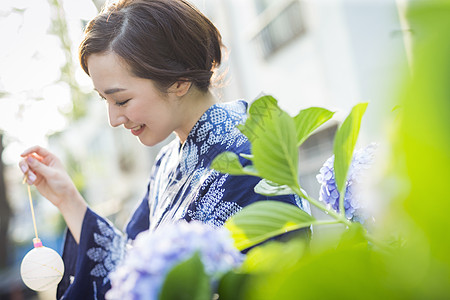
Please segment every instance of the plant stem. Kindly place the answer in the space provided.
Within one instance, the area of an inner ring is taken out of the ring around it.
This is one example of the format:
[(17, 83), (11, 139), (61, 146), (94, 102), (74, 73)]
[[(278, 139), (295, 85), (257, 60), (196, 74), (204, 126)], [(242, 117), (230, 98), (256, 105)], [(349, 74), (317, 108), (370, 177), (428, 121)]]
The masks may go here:
[(318, 208), (326, 213), (331, 216), (339, 222), (344, 224), (348, 226), (352, 226), (352, 222), (345, 218), (345, 214), (343, 215), (338, 213), (332, 209), (327, 208), (327, 207), (317, 200), (309, 196), (304, 194), (299, 187), (291, 187), (292, 190), (299, 196), (305, 199)]
[(338, 201), (339, 205), (339, 212), (341, 216), (345, 218), (345, 208), (344, 204), (345, 198), (346, 185), (345, 184), (341, 191), (339, 191), (339, 197)]
[[(323, 220), (315, 222), (311, 225), (328, 225), (341, 223), (349, 227), (353, 225), (354, 223), (345, 217), (345, 212), (342, 214), (337, 212), (331, 208), (330, 209), (317, 200), (303, 193), (299, 186), (295, 187), (290, 187), (296, 194), (302, 198), (306, 199), (310, 203), (334, 218), (334, 220)], [(389, 252), (393, 248), (388, 245), (378, 240), (368, 233), (366, 229), (364, 231), (364, 235), (367, 241), (371, 243), (378, 248), (383, 251)], [(342, 208), (341, 211), (345, 211)], [(339, 194), (342, 195), (342, 193)]]
[(313, 225), (329, 225), (338, 224), (342, 222), (338, 220), (319, 220), (321, 221), (317, 221), (312, 224)]

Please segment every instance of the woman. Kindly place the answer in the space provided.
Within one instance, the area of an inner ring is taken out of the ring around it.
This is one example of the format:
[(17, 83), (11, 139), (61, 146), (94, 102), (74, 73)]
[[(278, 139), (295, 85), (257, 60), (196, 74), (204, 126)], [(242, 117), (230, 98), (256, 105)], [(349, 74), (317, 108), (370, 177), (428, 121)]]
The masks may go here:
[[(219, 227), (232, 215), (248, 204), (269, 198), (255, 194), (253, 188), (260, 181), (257, 177), (245, 176), (238, 177), (219, 173), (208, 168), (214, 157), (221, 152), (250, 153), (250, 145), (247, 138), (234, 127), (245, 120), (247, 105), (244, 101), (220, 103), (209, 90), (213, 73), (220, 63), (222, 43), (220, 33), (209, 20), (190, 4), (183, 0), (123, 0), (106, 8), (87, 25), (84, 39), (79, 48), (80, 61), (84, 70), (91, 78), (97, 92), (107, 102), (110, 124), (114, 127), (123, 125), (146, 146), (152, 146), (166, 139), (174, 131), (177, 139), (161, 150), (153, 168), (146, 195), (130, 219), (124, 237), (106, 220), (93, 212), (77, 190), (57, 158), (45, 149), (37, 146), (24, 151), (20, 167), (27, 176), (28, 184), (34, 184), (42, 195), (59, 208), (68, 226), (63, 255), (66, 267), (66, 272), (58, 288), (58, 298), (71, 299), (102, 299), (110, 286), (108, 275), (122, 258), (126, 244), (132, 242), (137, 234), (145, 230), (154, 230), (161, 224), (182, 219), (187, 221), (196, 220)], [(272, 198), (303, 207), (303, 202), (294, 195)], [(42, 157), (42, 162), (32, 158), (32, 152)], [(241, 164), (248, 165), (249, 161), (242, 159)]]

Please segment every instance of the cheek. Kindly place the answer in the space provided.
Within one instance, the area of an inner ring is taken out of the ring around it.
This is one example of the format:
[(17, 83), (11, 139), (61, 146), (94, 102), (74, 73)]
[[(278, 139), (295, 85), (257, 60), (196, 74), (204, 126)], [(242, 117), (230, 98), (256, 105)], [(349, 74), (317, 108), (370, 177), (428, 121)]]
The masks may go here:
[(133, 106), (129, 106), (127, 114), (128, 118), (134, 122), (137, 123), (145, 124), (155, 129), (159, 127), (161, 131), (165, 127), (169, 126), (177, 116), (174, 116), (173, 108), (170, 107), (166, 101), (159, 99), (149, 99), (147, 98), (140, 101), (136, 101)]
[(143, 109), (140, 113), (143, 118), (144, 118), (149, 122), (154, 124), (155, 125), (159, 124), (164, 125), (170, 123), (174, 116), (173, 117), (173, 112), (165, 105), (154, 105), (150, 107), (144, 112)]
[(140, 105), (137, 103), (133, 105), (126, 108), (126, 115), (128, 119), (136, 123), (142, 123), (140, 124), (146, 123), (148, 122), (149, 116), (151, 112), (147, 107)]

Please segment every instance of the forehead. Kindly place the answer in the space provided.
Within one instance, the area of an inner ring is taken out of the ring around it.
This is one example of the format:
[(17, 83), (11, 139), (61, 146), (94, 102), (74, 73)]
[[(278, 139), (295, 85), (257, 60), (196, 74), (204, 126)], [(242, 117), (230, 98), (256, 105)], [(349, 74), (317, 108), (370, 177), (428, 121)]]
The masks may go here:
[(128, 66), (122, 58), (112, 52), (108, 52), (106, 53), (93, 54), (88, 57), (87, 62), (89, 73), (94, 85), (97, 90), (103, 90), (110, 87), (117, 85), (125, 85), (130, 82), (134, 76), (131, 73)]

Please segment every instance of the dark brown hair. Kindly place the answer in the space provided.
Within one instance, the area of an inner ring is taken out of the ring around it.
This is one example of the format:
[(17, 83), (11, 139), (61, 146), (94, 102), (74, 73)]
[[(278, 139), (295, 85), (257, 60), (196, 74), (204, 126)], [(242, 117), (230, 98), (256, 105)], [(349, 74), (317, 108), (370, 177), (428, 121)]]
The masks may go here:
[(169, 86), (177, 81), (190, 81), (200, 90), (207, 91), (210, 85), (213, 72), (220, 65), (223, 46), (220, 33), (210, 20), (197, 10), (194, 6), (183, 0), (123, 0), (104, 8), (101, 13), (89, 22), (85, 30), (85, 37), (79, 48), (79, 57), (82, 68), (89, 75), (87, 63), (88, 57), (92, 54), (111, 51), (120, 56), (129, 66), (133, 74), (138, 77), (154, 80), (162, 91), (166, 91)]

